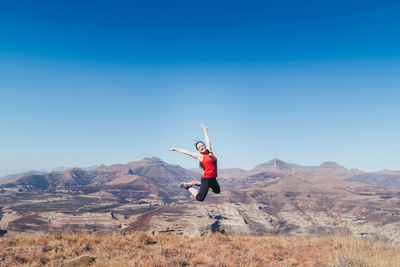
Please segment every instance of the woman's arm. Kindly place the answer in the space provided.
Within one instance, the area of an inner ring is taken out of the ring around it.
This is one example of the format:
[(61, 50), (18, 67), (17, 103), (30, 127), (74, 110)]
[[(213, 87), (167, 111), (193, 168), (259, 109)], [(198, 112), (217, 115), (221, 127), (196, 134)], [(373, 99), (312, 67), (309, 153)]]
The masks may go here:
[(202, 161), (203, 159), (203, 155), (199, 154), (200, 153), (195, 153), (188, 151), (184, 149), (176, 148), (169, 148), (169, 151), (176, 151), (180, 153), (188, 155), (194, 158), (200, 160), (198, 161)]
[(201, 125), (201, 128), (204, 132), (206, 144), (206, 150), (207, 148), (210, 152), (211, 150), (211, 146), (210, 141), (207, 131), (208, 127), (209, 129), (208, 125), (207, 127), (203, 125)]

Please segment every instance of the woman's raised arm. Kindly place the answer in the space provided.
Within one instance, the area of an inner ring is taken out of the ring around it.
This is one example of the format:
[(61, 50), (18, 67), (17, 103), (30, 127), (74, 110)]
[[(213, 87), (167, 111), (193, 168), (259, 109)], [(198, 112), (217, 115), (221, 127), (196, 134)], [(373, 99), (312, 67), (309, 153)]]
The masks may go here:
[(210, 151), (211, 151), (211, 146), (210, 141), (207, 131), (208, 127), (209, 129), (208, 125), (207, 127), (203, 125), (201, 125), (201, 128), (204, 132), (206, 145), (206, 149)]
[(185, 149), (175, 148), (169, 148), (169, 151), (176, 151), (180, 153), (188, 155), (194, 158), (200, 160), (198, 161), (202, 161), (203, 157), (202, 155), (198, 153), (194, 153), (186, 150)]

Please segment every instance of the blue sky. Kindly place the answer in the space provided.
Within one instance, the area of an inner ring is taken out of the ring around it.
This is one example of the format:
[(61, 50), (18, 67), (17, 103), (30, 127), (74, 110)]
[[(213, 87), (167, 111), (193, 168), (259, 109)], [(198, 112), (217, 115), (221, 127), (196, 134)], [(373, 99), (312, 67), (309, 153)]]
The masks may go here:
[(273, 158), (305, 165), (318, 165), (324, 161), (333, 160), (347, 167), (370, 171), (384, 169), (400, 170), (398, 159), (400, 128), (398, 121), (400, 113), (400, 32), (399, 5), (394, 2), (358, 1), (250, 1), (244, 3), (229, 1), (210, 2), (178, 1), (99, 1), (93, 2), (59, 1), (0, 1), (0, 175), (30, 169), (49, 169), (60, 166), (85, 166), (120, 163), (156, 156), (168, 162), (190, 168), (197, 166), (195, 161), (180, 154), (167, 151), (168, 147), (180, 147), (192, 150), (194, 141), (201, 138), (200, 123), (209, 124), (211, 140), (221, 168), (238, 167), (248, 169)]

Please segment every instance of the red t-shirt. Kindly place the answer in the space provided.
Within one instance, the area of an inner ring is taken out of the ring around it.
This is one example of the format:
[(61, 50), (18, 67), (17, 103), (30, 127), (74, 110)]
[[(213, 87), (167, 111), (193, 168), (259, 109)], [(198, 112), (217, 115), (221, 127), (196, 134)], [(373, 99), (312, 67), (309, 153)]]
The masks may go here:
[(203, 165), (205, 169), (204, 171), (203, 178), (216, 178), (217, 176), (217, 160), (215, 156), (211, 151), (208, 155), (204, 154), (203, 155), (203, 159), (201, 162)]

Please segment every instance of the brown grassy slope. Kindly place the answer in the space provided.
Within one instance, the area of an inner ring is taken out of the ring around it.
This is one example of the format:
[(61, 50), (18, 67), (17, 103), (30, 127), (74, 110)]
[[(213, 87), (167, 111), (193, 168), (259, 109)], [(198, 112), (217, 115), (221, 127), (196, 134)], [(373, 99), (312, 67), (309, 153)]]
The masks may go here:
[(37, 236), (39, 235), (7, 237), (0, 239), (0, 266), (7, 266), (132, 266), (276, 266), (400, 266), (400, 246), (381, 242), (363, 241), (348, 237), (319, 237), (271, 236), (257, 237), (214, 234), (193, 238), (182, 235), (165, 235), (161, 234), (151, 235), (143, 233), (137, 233), (125, 236), (117, 234), (102, 236), (85, 234)]

